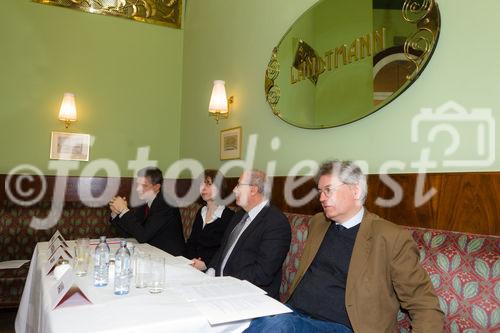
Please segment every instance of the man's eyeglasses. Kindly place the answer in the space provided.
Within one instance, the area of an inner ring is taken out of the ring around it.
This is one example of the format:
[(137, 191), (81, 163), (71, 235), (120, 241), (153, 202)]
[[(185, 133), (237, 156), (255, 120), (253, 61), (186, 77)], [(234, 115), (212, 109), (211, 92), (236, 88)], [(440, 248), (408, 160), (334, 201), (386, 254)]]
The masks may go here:
[(237, 183), (235, 187), (235, 188), (239, 188), (239, 187), (244, 185), (251, 186), (255, 186), (254, 184), (246, 183)]
[(318, 188), (318, 195), (324, 194), (326, 197), (330, 197), (342, 186), (347, 184), (342, 183), (342, 184), (335, 186), (326, 186), (322, 189)]

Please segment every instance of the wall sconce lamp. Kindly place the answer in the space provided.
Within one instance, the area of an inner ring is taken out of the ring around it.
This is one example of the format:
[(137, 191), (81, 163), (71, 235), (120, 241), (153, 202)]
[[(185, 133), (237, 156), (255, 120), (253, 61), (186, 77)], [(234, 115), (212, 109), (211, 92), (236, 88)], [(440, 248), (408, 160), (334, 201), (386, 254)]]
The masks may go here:
[(209, 116), (214, 117), (217, 124), (219, 119), (224, 119), (228, 118), (229, 114), (229, 105), (233, 103), (234, 99), (234, 96), (230, 96), (228, 100), (225, 89), (225, 81), (221, 80), (215, 80), (213, 83), (213, 87), (209, 105)]
[(77, 120), (77, 114), (75, 102), (75, 98), (74, 94), (70, 93), (65, 93), (63, 97), (62, 103), (60, 109), (58, 118), (65, 123), (65, 127), (68, 128), (71, 122), (73, 122)]

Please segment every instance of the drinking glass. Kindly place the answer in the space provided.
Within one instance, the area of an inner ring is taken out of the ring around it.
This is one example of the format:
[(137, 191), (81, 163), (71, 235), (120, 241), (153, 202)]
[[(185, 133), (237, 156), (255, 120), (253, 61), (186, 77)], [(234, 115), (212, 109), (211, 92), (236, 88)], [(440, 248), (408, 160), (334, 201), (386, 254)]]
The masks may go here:
[(89, 238), (80, 238), (76, 240), (75, 250), (74, 267), (75, 275), (80, 276), (85, 276), (88, 274), (90, 261), (90, 253)]
[(135, 263), (136, 261), (135, 246), (133, 243), (129, 242), (128, 241), (126, 246), (130, 253), (130, 274), (131, 278), (134, 276), (135, 272), (135, 268), (136, 264)]
[(149, 293), (160, 293), (163, 291), (165, 283), (165, 257), (160, 257), (152, 256), (150, 260), (151, 274), (151, 280), (149, 284)]
[(136, 288), (144, 288), (148, 286), (150, 282), (151, 276), (151, 266), (150, 255), (136, 251), (135, 254), (135, 269), (134, 267), (135, 275), (135, 284)]

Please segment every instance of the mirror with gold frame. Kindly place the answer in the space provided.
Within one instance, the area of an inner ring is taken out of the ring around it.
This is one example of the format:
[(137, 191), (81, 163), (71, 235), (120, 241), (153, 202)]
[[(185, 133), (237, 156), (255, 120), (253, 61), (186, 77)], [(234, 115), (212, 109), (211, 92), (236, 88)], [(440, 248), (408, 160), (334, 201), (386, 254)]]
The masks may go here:
[(437, 3), (433, 0), (360, 0), (354, 1), (320, 0), (297, 19), (273, 50), (265, 76), (265, 89), (266, 99), (275, 115), (294, 126), (305, 128), (325, 128), (343, 125), (360, 119), (374, 112), (396, 98), (415, 81), (427, 64), (437, 44), (440, 26), (440, 16)]

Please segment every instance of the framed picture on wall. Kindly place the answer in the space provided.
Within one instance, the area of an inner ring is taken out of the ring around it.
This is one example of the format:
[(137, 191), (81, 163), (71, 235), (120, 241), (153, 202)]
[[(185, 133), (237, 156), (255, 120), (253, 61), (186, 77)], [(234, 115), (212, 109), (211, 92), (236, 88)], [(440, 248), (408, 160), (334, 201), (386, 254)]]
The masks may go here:
[(222, 130), (220, 134), (220, 160), (241, 159), (241, 150), (242, 142), (241, 144), (242, 136), (242, 131), (241, 127), (229, 128), (231, 129)]
[(90, 138), (89, 134), (72, 133), (60, 132), (51, 132), (50, 159), (61, 160), (89, 161)]

